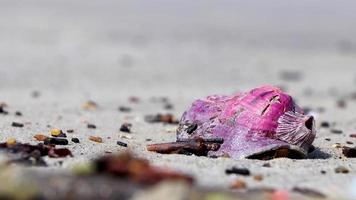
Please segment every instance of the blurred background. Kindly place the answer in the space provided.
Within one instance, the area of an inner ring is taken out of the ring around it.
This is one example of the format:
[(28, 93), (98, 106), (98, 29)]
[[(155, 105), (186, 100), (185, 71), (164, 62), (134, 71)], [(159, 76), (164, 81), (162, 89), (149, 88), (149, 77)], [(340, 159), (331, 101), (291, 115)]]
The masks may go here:
[(235, 91), (268, 83), (282, 86), (297, 93), (311, 93), (321, 95), (335, 91), (341, 93), (353, 89), (356, 82), (356, 14), (355, 9), (356, 3), (351, 1), (301, 0), (296, 1), (276, 0), (267, 1), (205, 0), (186, 1), (178, 0), (154, 0), (150, 1), (140, 0), (119, 1), (111, 0), (52, 0), (29, 1), (13, 0), (0, 0), (0, 91), (22, 90), (54, 90), (60, 92), (73, 91), (87, 92), (94, 91), (112, 93), (149, 93), (175, 95), (222, 93), (230, 93)]

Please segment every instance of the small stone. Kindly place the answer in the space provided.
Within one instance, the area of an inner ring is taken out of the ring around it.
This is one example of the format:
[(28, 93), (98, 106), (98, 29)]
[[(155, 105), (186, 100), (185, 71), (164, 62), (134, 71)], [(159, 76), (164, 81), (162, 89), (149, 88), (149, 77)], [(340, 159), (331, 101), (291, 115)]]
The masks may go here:
[(356, 156), (356, 148), (353, 148), (344, 146), (343, 148), (342, 146), (342, 152), (345, 157), (351, 158), (355, 158)]
[(338, 173), (342, 173), (346, 174), (350, 172), (349, 171), (346, 167), (340, 166), (336, 168), (335, 167), (335, 172)]
[(50, 132), (52, 136), (56, 136), (60, 135), (62, 131), (59, 129), (52, 129)]
[(321, 127), (325, 128), (329, 128), (330, 127), (330, 123), (326, 121), (322, 121), (324, 122), (321, 122)]
[(96, 125), (92, 124), (87, 124), (87, 128), (92, 129), (96, 129)]
[(329, 138), (325, 138), (326, 141), (331, 141), (331, 139)]
[(319, 171), (322, 173), (320, 174), (326, 174), (326, 171), (324, 170)]
[(230, 169), (226, 169), (225, 172), (225, 173), (229, 175), (230, 174), (236, 174), (245, 176), (249, 176), (250, 175), (250, 171), (246, 168), (238, 168), (234, 167)]
[(99, 143), (102, 143), (103, 141), (101, 137), (95, 136), (91, 136), (90, 135), (89, 140)]
[(75, 143), (80, 143), (79, 139), (77, 138), (72, 138), (71, 141)]
[(267, 168), (271, 167), (270, 163), (265, 163), (261, 166), (265, 167), (269, 167)]
[(124, 146), (122, 147), (127, 147), (128, 146), (127, 143), (121, 142), (122, 141), (117, 141), (117, 145)]
[(291, 190), (294, 192), (296, 192), (313, 198), (319, 198), (317, 199), (321, 198), (323, 198), (321, 199), (326, 198), (326, 197), (327, 196), (322, 193), (318, 191), (311, 189), (307, 188), (303, 188), (295, 187)]
[(20, 111), (16, 111), (15, 114), (17, 116), (22, 116), (23, 115)]
[(48, 137), (42, 134), (36, 134), (34, 137), (35, 139), (39, 141), (43, 141), (48, 138)]
[(168, 110), (172, 110), (173, 109), (173, 105), (171, 103), (167, 103), (164, 105), (164, 109)]
[(9, 146), (12, 146), (16, 144), (16, 140), (13, 138), (8, 138), (6, 143), (8, 147)]
[(132, 132), (131, 131), (132, 124), (128, 123), (125, 123), (121, 125), (120, 130), (120, 131), (128, 133)]
[(40, 92), (35, 90), (36, 91), (32, 91), (31, 96), (34, 98), (38, 98), (40, 96)]
[(346, 144), (351, 144), (349, 145), (353, 144), (354, 144), (354, 143), (350, 141), (346, 141)]
[(69, 129), (68, 128), (67, 133), (74, 133), (74, 130), (73, 129)]
[(230, 187), (232, 189), (246, 189), (247, 187), (247, 183), (246, 185), (245, 181), (241, 180), (237, 180), (233, 182)]
[(66, 135), (65, 132), (64, 134), (62, 130), (58, 129), (52, 129), (50, 132), (53, 137), (66, 137)]
[(131, 139), (134, 138), (130, 135), (123, 133), (118, 136), (121, 138), (127, 139)]
[(337, 134), (341, 134), (344, 132), (342, 130), (336, 129), (331, 129), (331, 131), (330, 129), (331, 133)]
[(49, 137), (50, 138), (46, 138), (44, 141), (44, 144), (47, 145), (51, 144), (54, 145), (68, 145), (68, 140), (63, 138)]
[(345, 108), (347, 105), (345, 100), (341, 99), (336, 102), (337, 106), (337, 107), (341, 108)]
[(356, 134), (350, 134), (349, 136), (352, 138), (356, 138)]
[(134, 96), (130, 96), (128, 100), (130, 101), (128, 102), (135, 103), (139, 103), (140, 99), (138, 97)]
[(84, 110), (92, 110), (90, 111), (96, 110), (98, 106), (96, 102), (90, 100), (86, 102), (85, 102), (82, 107)]
[(16, 122), (12, 122), (12, 126), (15, 127), (20, 127), (20, 128), (24, 127), (24, 124)]
[(120, 112), (131, 112), (131, 108), (129, 107), (124, 106), (120, 106), (119, 109)]
[(263, 176), (261, 175), (254, 175), (253, 178), (255, 181), (262, 181), (263, 180)]

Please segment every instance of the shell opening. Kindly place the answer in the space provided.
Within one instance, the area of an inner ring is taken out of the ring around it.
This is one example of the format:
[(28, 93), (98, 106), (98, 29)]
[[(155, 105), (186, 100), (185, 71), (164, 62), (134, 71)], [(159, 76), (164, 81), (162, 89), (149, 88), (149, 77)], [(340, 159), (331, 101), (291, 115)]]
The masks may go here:
[(313, 116), (310, 116), (305, 122), (305, 127), (310, 130), (313, 130), (314, 123), (314, 119)]

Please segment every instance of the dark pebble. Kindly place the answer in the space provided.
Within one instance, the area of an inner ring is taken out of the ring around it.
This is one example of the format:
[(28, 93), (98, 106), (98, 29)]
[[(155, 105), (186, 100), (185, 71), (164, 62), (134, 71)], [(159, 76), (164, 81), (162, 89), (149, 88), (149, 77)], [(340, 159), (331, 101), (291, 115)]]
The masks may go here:
[(295, 187), (291, 190), (293, 191), (297, 193), (298, 193), (314, 198), (327, 198), (325, 197), (327, 196), (322, 193), (318, 191), (311, 189), (307, 188), (303, 188)]
[(96, 129), (96, 125), (92, 124), (87, 124), (87, 128), (92, 129)]
[(248, 176), (250, 175), (250, 171), (246, 168), (238, 168), (234, 167), (230, 169), (226, 169), (225, 172), (227, 174), (236, 174), (241, 175)]
[(132, 132), (131, 131), (132, 124), (128, 123), (125, 123), (121, 125), (120, 130), (120, 131), (128, 133)]
[(129, 107), (124, 106), (120, 106), (119, 109), (119, 111), (124, 112), (131, 112), (131, 108)]
[(51, 144), (54, 145), (68, 145), (68, 140), (63, 138), (59, 138), (49, 137), (51, 138), (47, 138), (44, 140), (44, 144), (47, 145)]
[(337, 103), (337, 107), (341, 108), (345, 108), (346, 106), (346, 101), (342, 99), (340, 100), (338, 100)]
[(77, 138), (72, 138), (71, 141), (75, 143), (80, 143), (79, 139)]
[(340, 166), (336, 168), (335, 169), (335, 173), (342, 173), (346, 174), (350, 172), (349, 171), (346, 167)]
[(349, 136), (352, 138), (356, 138), (356, 134), (350, 134)]
[(324, 122), (321, 122), (321, 127), (325, 128), (329, 128), (330, 127), (330, 123), (326, 121), (322, 121)]
[(331, 141), (331, 139), (329, 138), (325, 138), (326, 141)]
[(127, 147), (128, 146), (127, 143), (121, 142), (122, 141), (117, 141), (117, 145), (124, 146), (122, 147)]
[(171, 103), (167, 103), (164, 105), (164, 109), (169, 110), (173, 109), (173, 105)]
[(31, 94), (32, 97), (34, 98), (38, 98), (40, 96), (40, 92), (38, 91), (33, 91)]
[(300, 81), (302, 77), (302, 76), (301, 72), (297, 71), (281, 71), (279, 75), (282, 80), (289, 81)]
[(331, 131), (331, 133), (337, 134), (341, 134), (344, 132), (341, 130), (337, 129), (333, 129), (329, 131)]
[(67, 132), (69, 133), (73, 133), (75, 131), (72, 129), (68, 129)]
[(343, 155), (349, 158), (355, 158), (356, 156), (356, 148), (353, 148), (344, 146), (343, 148), (342, 146), (342, 151)]
[(23, 115), (20, 111), (16, 111), (15, 114), (17, 116), (22, 116)]
[(350, 141), (346, 141), (346, 144), (354, 144), (354, 143)]
[(8, 111), (4, 110), (3, 106), (0, 106), (0, 114), (7, 115), (8, 113)]
[(144, 141), (152, 141), (152, 139), (148, 138)]
[(15, 127), (24, 127), (24, 124), (16, 122), (12, 122), (12, 126)]
[(271, 167), (270, 163), (265, 163), (261, 166), (266, 167)]
[(322, 173), (320, 174), (326, 174), (326, 171), (324, 170), (319, 171)]

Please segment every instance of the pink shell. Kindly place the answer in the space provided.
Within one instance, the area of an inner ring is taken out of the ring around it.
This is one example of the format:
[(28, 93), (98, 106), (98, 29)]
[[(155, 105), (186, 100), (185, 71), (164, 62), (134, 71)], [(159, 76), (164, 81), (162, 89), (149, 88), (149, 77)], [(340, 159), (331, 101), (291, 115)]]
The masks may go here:
[(224, 142), (218, 151), (211, 151), (208, 155), (215, 156), (229, 156), (233, 158), (238, 158), (253, 157), (272, 150), (281, 149), (291, 149), (301, 157), (305, 157), (315, 137), (315, 130), (313, 117), (304, 115), (303, 111), (294, 102), (291, 96), (284, 93), (278, 88), (271, 86), (263, 86), (246, 93), (239, 93), (232, 96), (214, 95), (202, 100), (196, 100), (189, 109), (182, 115), (177, 132), (177, 141), (181, 141), (192, 138), (201, 137), (206, 139), (217, 138), (222, 138)]

